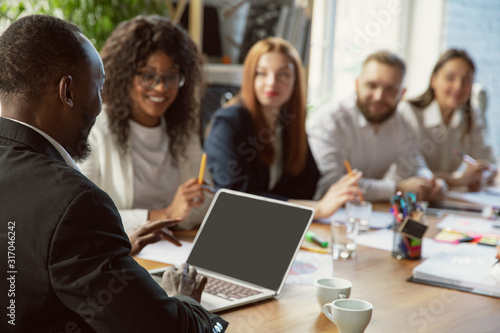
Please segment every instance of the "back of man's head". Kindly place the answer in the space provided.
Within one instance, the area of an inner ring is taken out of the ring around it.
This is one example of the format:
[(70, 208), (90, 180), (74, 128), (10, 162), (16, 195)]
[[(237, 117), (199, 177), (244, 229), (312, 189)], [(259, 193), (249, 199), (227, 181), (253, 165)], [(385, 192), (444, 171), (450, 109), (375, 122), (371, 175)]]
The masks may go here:
[(406, 72), (406, 66), (404, 62), (400, 57), (393, 53), (388, 51), (378, 51), (368, 55), (363, 64), (363, 68), (368, 62), (375, 61), (381, 64), (384, 64), (389, 66), (398, 68), (401, 72), (403, 78)]
[(76, 35), (82, 32), (78, 27), (61, 19), (45, 15), (32, 15), (20, 19), (13, 23), (0, 37), (0, 99), (9, 100), (20, 98), (28, 102), (38, 101), (47, 87), (56, 84), (63, 75), (67, 74), (72, 75), (88, 59)]

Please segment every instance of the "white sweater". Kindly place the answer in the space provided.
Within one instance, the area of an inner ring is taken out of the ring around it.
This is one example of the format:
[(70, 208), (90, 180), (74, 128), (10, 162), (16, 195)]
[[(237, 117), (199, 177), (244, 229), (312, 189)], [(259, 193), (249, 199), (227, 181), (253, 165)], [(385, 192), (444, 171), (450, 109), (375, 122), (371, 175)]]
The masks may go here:
[[(107, 116), (103, 109), (96, 122), (91, 132), (89, 138), (93, 151), (91, 155), (86, 161), (79, 165), (81, 172), (109, 195), (119, 210), (125, 230), (145, 223), (148, 216), (148, 209), (132, 209), (134, 197), (134, 176), (132, 158), (130, 152), (121, 155), (112, 133), (109, 129)], [(193, 177), (197, 177), (199, 170), (202, 153), (200, 142), (197, 135), (192, 135), (186, 147), (186, 159), (179, 159), (178, 172), (180, 184)], [(205, 193), (205, 202), (201, 207), (192, 211), (189, 217), (178, 225), (181, 229), (191, 229), (199, 225), (203, 219), (213, 196)], [(210, 179), (207, 170), (204, 178)]]

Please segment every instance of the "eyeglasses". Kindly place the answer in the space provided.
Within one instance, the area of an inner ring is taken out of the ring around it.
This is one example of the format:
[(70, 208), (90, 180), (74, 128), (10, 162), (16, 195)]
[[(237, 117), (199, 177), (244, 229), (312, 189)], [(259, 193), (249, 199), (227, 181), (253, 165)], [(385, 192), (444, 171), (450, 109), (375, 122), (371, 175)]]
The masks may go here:
[(142, 87), (148, 90), (152, 90), (160, 83), (164, 84), (165, 89), (177, 89), (183, 86), (185, 82), (185, 77), (180, 73), (172, 72), (164, 74), (158, 74), (152, 71), (141, 71), (137, 72), (139, 83)]

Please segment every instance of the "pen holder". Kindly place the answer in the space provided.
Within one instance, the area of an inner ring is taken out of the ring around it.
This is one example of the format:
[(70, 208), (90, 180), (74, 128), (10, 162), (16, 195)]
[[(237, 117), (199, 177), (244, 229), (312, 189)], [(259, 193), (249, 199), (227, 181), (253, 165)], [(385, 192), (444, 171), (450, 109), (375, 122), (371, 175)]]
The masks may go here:
[(397, 259), (421, 259), (422, 239), (418, 239), (413, 237), (409, 237), (400, 231), (402, 223), (394, 221), (392, 226), (393, 234), (393, 241), (392, 256)]

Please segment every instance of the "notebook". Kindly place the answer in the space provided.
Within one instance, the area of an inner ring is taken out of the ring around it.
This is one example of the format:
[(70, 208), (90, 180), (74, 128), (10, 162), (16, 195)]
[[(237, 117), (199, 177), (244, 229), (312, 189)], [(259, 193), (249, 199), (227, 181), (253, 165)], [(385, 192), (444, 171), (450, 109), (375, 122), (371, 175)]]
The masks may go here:
[(413, 274), (408, 281), (426, 284), (490, 296), (496, 297), (500, 297), (500, 264), (496, 264), (496, 251), (494, 247), (462, 243), (446, 251), (440, 252), (427, 259), (413, 269)]
[[(313, 217), (314, 210), (308, 207), (292, 204), (287, 202), (225, 189), (221, 189), (216, 194), (195, 238), (191, 252), (186, 262), (197, 269), (198, 273), (207, 276), (209, 281), (203, 292), (201, 303), (207, 310), (215, 312), (251, 303), (276, 296), (281, 292), (287, 276)], [(160, 281), (162, 272), (165, 268), (149, 270), (156, 281)], [(232, 286), (220, 287), (219, 283), (232, 283)]]

